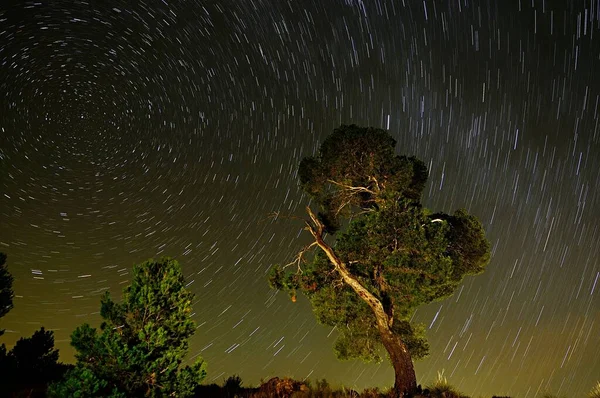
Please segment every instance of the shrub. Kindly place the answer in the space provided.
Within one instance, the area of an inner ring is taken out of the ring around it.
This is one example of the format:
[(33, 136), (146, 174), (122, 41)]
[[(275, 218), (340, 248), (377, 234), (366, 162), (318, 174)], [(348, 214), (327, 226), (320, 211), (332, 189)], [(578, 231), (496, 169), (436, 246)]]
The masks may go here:
[(438, 372), (438, 376), (432, 385), (428, 386), (429, 393), (431, 398), (468, 398), (467, 396), (463, 395), (459, 392), (449, 383), (444, 375), (444, 370), (440, 371), (442, 372)]
[(228, 394), (233, 395), (237, 393), (241, 390), (242, 390), (242, 380), (240, 376), (238, 375), (232, 375), (226, 379), (223, 385), (223, 388)]

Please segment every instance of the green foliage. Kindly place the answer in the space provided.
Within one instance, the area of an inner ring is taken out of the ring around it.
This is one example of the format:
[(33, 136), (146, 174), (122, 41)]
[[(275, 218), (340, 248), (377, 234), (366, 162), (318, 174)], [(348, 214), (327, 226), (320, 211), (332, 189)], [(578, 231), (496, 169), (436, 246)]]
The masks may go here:
[(20, 338), (12, 349), (8, 352), (3, 344), (0, 348), (0, 374), (2, 374), (6, 381), (0, 385), (0, 393), (14, 393), (27, 387), (45, 385), (49, 382), (60, 378), (67, 369), (67, 366), (58, 362), (59, 354), (58, 350), (54, 349), (54, 337), (52, 331), (46, 331), (43, 327), (30, 337), (26, 338)]
[[(363, 128), (355, 125), (343, 126), (337, 129), (322, 143), (319, 153), (316, 157), (306, 157), (300, 162), (299, 175), (301, 186), (321, 207), (320, 217), (331, 233), (340, 228), (340, 217), (349, 217), (355, 209), (375, 209), (384, 200), (400, 195), (407, 198), (418, 200), (427, 180), (427, 170), (423, 162), (413, 157), (399, 156), (395, 155), (396, 141), (384, 130), (373, 128)], [(346, 189), (343, 187), (362, 187), (367, 189), (358, 190)]]
[[(0, 252), (0, 318), (6, 315), (13, 307), (13, 299), (12, 301), (14, 295), (12, 286), (13, 282), (13, 277), (9, 272), (6, 266), (6, 255)], [(4, 334), (4, 330), (0, 328), (0, 336)]]
[(134, 266), (132, 283), (123, 290), (123, 299), (121, 303), (114, 302), (108, 293), (102, 297), (100, 314), (104, 320), (98, 330), (87, 324), (80, 326), (72, 333), (71, 344), (76, 350), (77, 368), (59, 385), (53, 387), (53, 391), (63, 393), (67, 391), (69, 396), (80, 393), (82, 386), (93, 386), (93, 391), (85, 390), (86, 396), (104, 396), (108, 394), (124, 394), (128, 396), (144, 396), (153, 397), (174, 395), (181, 396), (192, 396), (195, 388), (206, 376), (205, 363), (200, 358), (191, 366), (181, 366), (188, 349), (188, 340), (195, 331), (195, 323), (191, 318), (193, 294), (185, 289), (185, 281), (179, 265), (175, 260), (164, 258), (158, 261), (150, 260), (142, 264)]
[(109, 389), (109, 383), (105, 380), (98, 378), (91, 369), (79, 365), (67, 372), (63, 381), (50, 385), (48, 389), (48, 397), (69, 397), (78, 398), (103, 396), (113, 398), (125, 398), (127, 395), (118, 391), (116, 387)]
[[(301, 186), (319, 207), (319, 218), (325, 225), (327, 233), (335, 234), (334, 251), (355, 278), (380, 301), (389, 317), (393, 319), (392, 329), (408, 347), (413, 360), (427, 356), (428, 348), (422, 325), (411, 325), (409, 321), (418, 306), (448, 297), (455, 291), (465, 276), (481, 273), (490, 260), (489, 247), (481, 222), (461, 208), (451, 215), (433, 212), (421, 206), (420, 199), (428, 174), (424, 163), (413, 157), (395, 155), (395, 140), (384, 130), (351, 126), (338, 127), (323, 143), (317, 156), (304, 158), (300, 164), (299, 175)], [(270, 286), (288, 291), (293, 299), (299, 290), (309, 298), (318, 322), (337, 327), (339, 334), (334, 349), (339, 359), (359, 358), (368, 361), (379, 361), (382, 346), (374, 314), (368, 305), (345, 283), (323, 252), (318, 251), (300, 272), (274, 267), (269, 276)]]
[(476, 275), (483, 272), (490, 259), (489, 243), (485, 238), (483, 229), (480, 222), (476, 217), (469, 215), (465, 209), (458, 209), (452, 217), (444, 214), (437, 214), (436, 216), (448, 223), (450, 227), (448, 235), (449, 244), (447, 252), (454, 264), (455, 270), (453, 274), (453, 279), (457, 280), (465, 275)]

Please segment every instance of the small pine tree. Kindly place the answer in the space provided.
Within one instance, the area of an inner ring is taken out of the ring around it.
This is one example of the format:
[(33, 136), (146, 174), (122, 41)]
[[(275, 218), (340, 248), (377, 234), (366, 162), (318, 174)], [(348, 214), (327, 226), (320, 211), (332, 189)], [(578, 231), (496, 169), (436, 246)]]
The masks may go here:
[(102, 298), (100, 315), (104, 320), (98, 330), (87, 324), (78, 327), (71, 336), (71, 344), (76, 350), (77, 367), (68, 373), (64, 380), (51, 388), (49, 392), (51, 396), (109, 396), (113, 397), (136, 396), (156, 397), (161, 396), (193, 396), (195, 387), (202, 381), (206, 374), (204, 362), (200, 358), (191, 366), (181, 367), (188, 350), (188, 340), (195, 332), (195, 322), (191, 319), (193, 294), (185, 288), (185, 281), (179, 265), (175, 260), (164, 258), (158, 261), (150, 260), (134, 267), (132, 283), (123, 290), (123, 299), (121, 303), (115, 303), (107, 292)]

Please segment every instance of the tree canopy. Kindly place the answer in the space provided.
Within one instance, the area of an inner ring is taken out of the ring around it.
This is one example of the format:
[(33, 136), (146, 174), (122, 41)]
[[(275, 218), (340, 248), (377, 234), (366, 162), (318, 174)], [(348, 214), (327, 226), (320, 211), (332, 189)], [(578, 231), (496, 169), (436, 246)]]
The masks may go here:
[(205, 363), (199, 357), (192, 366), (181, 366), (188, 351), (188, 340), (195, 332), (195, 322), (191, 319), (193, 294), (185, 288), (185, 280), (178, 262), (167, 257), (158, 261), (150, 260), (133, 267), (133, 280), (123, 291), (122, 303), (115, 303), (107, 292), (102, 298), (100, 315), (104, 319), (99, 330), (87, 324), (78, 327), (71, 336), (71, 344), (76, 350), (76, 367), (66, 375), (65, 380), (50, 387), (50, 394), (54, 396), (110, 396), (114, 397), (137, 396), (155, 397), (170, 396), (192, 396), (194, 389), (205, 377)]
[[(425, 164), (416, 158), (397, 155), (395, 151), (396, 142), (385, 130), (352, 126), (339, 127), (323, 142), (317, 155), (302, 159), (299, 169), (300, 185), (318, 207), (317, 215), (307, 206), (309, 217), (306, 227), (315, 241), (301, 251), (294, 262), (298, 267), (273, 267), (269, 281), (274, 288), (287, 290), (294, 299), (298, 289), (309, 298), (318, 321), (329, 326), (336, 326), (339, 333), (334, 348), (339, 359), (380, 360), (381, 347), (385, 347), (396, 370), (396, 387), (405, 390), (415, 387), (415, 380), (405, 383), (401, 379), (414, 377), (412, 365), (402, 352), (406, 347), (413, 358), (424, 357), (428, 351), (423, 326), (410, 324), (410, 319), (418, 306), (447, 297), (452, 294), (466, 276), (481, 273), (489, 261), (489, 245), (479, 220), (462, 208), (452, 214), (434, 213), (422, 206), (420, 200), (428, 175)], [(305, 258), (306, 251), (314, 246), (320, 249), (310, 260)]]
[(58, 350), (54, 348), (54, 337), (52, 331), (47, 331), (43, 327), (33, 333), (32, 337), (20, 338), (9, 352), (3, 343), (0, 347), (0, 372), (4, 381), (0, 385), (0, 394), (14, 394), (23, 389), (35, 387), (44, 388), (48, 382), (59, 379), (70, 366), (58, 362), (59, 356)]

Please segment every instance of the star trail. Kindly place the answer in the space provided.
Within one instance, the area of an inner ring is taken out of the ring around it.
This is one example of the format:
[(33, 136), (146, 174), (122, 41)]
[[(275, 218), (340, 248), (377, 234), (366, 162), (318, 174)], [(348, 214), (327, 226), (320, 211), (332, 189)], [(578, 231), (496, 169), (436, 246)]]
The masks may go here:
[(301, 217), (309, 200), (298, 188), (297, 168), (302, 157), (312, 155), (335, 126), (351, 123), (387, 129), (398, 142), (398, 153), (419, 156), (428, 166), (430, 175), (423, 200), (428, 207), (450, 213), (462, 206), (481, 219), (492, 246), (492, 260), (484, 274), (468, 278), (451, 298), (418, 309), (414, 321), (427, 325), (431, 357), (416, 363), (417, 381), (428, 385), (442, 369), (451, 383), (468, 395), (535, 397), (547, 392), (570, 397), (584, 396), (600, 378), (600, 118), (600, 3), (596, 0), (447, 0), (319, 0), (57, 1), (23, 2), (7, 0), (0, 3), (0, 248), (15, 279), (15, 307), (0, 323), (7, 331), (0, 341), (10, 345), (42, 326), (54, 331), (62, 361), (74, 361), (68, 335), (79, 323), (99, 324), (99, 296), (108, 289), (118, 298), (133, 264), (168, 254), (180, 261), (196, 298), (193, 316), (198, 326), (190, 351), (208, 361), (209, 383), (238, 373), (247, 385), (275, 376), (322, 378), (357, 389), (393, 385), (393, 370), (388, 363), (337, 362), (331, 346), (337, 331), (318, 325), (305, 298), (292, 303), (286, 293), (270, 290), (265, 276), (272, 265), (288, 263), (307, 240), (299, 221), (268, 218), (273, 211)]

